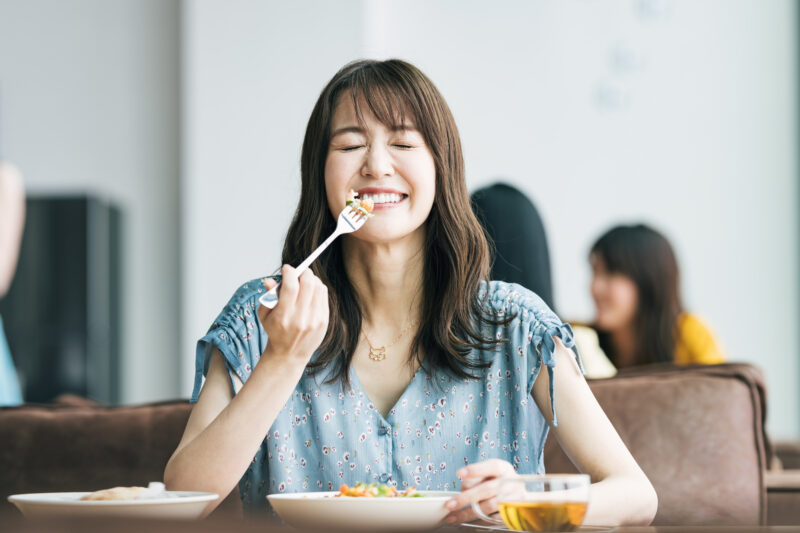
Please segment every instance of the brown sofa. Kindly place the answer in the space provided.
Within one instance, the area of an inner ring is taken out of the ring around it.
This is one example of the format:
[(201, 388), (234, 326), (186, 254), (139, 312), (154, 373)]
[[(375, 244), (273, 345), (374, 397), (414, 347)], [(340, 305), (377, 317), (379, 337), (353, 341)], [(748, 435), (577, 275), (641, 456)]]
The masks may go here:
[[(665, 525), (726, 524), (800, 524), (798, 491), (783, 472), (783, 485), (770, 492), (770, 510), (768, 514), (766, 469), (769, 445), (763, 431), (765, 389), (760, 371), (749, 365), (730, 364), (679, 369), (669, 366), (624, 372), (613, 378), (589, 381), (591, 388), (628, 447), (652, 481), (659, 495), (659, 510), (654, 523)], [(27, 492), (94, 490), (122, 484), (143, 484), (161, 478), (165, 464), (179, 440), (191, 407), (185, 400), (131, 407), (106, 407), (75, 400), (44, 406), (31, 405), (0, 409), (0, 515), (17, 512), (5, 501), (5, 495)], [(549, 439), (544, 454), (548, 472), (575, 471), (553, 438)], [(235, 490), (217, 510), (216, 515), (240, 516), (242, 510)]]
[[(191, 409), (190, 403), (182, 400), (138, 406), (108, 407), (83, 399), (69, 397), (53, 405), (30, 405), (0, 408), (0, 522), (3, 515), (18, 512), (7, 500), (7, 495), (33, 492), (92, 491), (119, 485), (146, 485), (151, 481), (162, 480), (165, 465), (180, 439)], [(241, 505), (237, 490), (214, 512), (220, 515), (241, 516)]]
[[(726, 364), (721, 365), (678, 368), (673, 365), (654, 366), (623, 372), (611, 379), (590, 380), (592, 390), (629, 449), (652, 482), (659, 496), (659, 507), (653, 525), (757, 525), (766, 523), (766, 488), (764, 475), (767, 462), (767, 442), (763, 428), (765, 392), (761, 373), (751, 365)], [(548, 471), (576, 471), (553, 438), (548, 440), (545, 451), (545, 464)]]

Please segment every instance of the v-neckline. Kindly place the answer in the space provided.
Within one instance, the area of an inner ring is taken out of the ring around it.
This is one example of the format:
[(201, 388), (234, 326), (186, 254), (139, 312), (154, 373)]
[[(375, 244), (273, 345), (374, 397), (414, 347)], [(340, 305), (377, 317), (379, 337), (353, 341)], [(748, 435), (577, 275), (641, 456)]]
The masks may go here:
[[(391, 414), (406, 396), (414, 383), (418, 378), (420, 374), (424, 372), (423, 365), (420, 365), (394, 404), (390, 407), (385, 416), (380, 411), (376, 406), (375, 410), (381, 420), (389, 425), (391, 425), (387, 419), (390, 418)], [(353, 383), (357, 385), (359, 389), (369, 403), (376, 405), (364, 388), (355, 368), (351, 363), (349, 371), (351, 383), (351, 388)]]

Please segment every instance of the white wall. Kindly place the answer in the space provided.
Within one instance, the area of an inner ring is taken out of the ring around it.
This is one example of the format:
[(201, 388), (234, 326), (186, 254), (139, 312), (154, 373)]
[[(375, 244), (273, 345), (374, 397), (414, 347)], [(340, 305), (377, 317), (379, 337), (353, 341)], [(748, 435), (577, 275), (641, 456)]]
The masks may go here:
[(282, 239), (298, 197), (300, 147), (305, 124), (316, 96), (338, 67), (356, 57), (401, 57), (416, 63), (435, 81), (451, 105), (461, 131), (471, 189), (502, 176), (527, 191), (542, 210), (551, 241), (557, 305), (564, 318), (591, 319), (586, 252), (598, 234), (619, 221), (645, 220), (664, 230), (676, 246), (683, 269), (685, 304), (710, 322), (733, 360), (756, 362), (766, 371), (769, 388), (769, 429), (776, 438), (800, 435), (798, 382), (798, 275), (796, 159), (795, 5), (789, 0), (640, 1), (488, 2), (455, 0), (353, 1), (336, 3), (310, 2), (285, 8), (282, 3), (188, 1), (184, 4), (185, 132), (183, 216), (184, 274), (183, 395), (190, 391), (194, 346), (239, 282), (268, 273), (279, 264)]
[(182, 191), (183, 301), (182, 394), (191, 394), (196, 340), (203, 335), (240, 283), (271, 273), (280, 266), (282, 243), (300, 191), (299, 172), (300, 149), (308, 117), (324, 84), (344, 63), (359, 56), (362, 46), (362, 2), (307, 1), (300, 4), (251, 0), (212, 2), (188, 1), (183, 3), (183, 176)]
[(3, 155), (21, 168), (29, 192), (45, 194), (87, 192), (116, 203), (123, 210), (123, 277), (122, 402), (134, 403), (178, 397), (179, 330), (178, 285), (179, 83), (179, 2), (156, 0), (70, 0), (0, 0), (0, 89), (2, 93)]
[(452, 107), (462, 133), (470, 187), (475, 188), (501, 175), (527, 191), (541, 209), (549, 233), (554, 270), (556, 304), (564, 318), (591, 319), (586, 253), (596, 237), (614, 223), (644, 220), (664, 230), (676, 247), (684, 276), (683, 289), (686, 306), (709, 320), (732, 360), (754, 362), (765, 371), (769, 388), (768, 430), (777, 438), (799, 433), (798, 334), (797, 108), (795, 3), (788, 1), (729, 0), (628, 2), (508, 2), (503, 4), (453, 0), (434, 2), (383, 2), (384, 29), (373, 48), (415, 62), (437, 83)]

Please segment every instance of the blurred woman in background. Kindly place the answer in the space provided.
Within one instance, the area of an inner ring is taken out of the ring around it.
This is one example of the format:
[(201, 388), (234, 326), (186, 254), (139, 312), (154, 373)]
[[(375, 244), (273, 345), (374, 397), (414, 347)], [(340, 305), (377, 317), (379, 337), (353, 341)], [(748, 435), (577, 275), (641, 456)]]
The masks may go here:
[[(0, 298), (4, 297), (9, 290), (16, 268), (23, 231), (25, 216), (25, 196), (20, 174), (13, 166), (0, 162)], [(18, 379), (3, 330), (2, 317), (0, 317), (0, 405), (16, 405), (22, 403), (22, 397)]]
[(701, 364), (714, 364), (726, 361), (722, 350), (707, 326), (696, 316), (685, 311), (681, 303), (677, 260), (671, 245), (661, 233), (643, 224), (627, 226), (616, 226), (602, 235), (592, 247), (589, 258), (592, 270), (591, 291), (596, 310), (593, 328), (597, 335), (592, 339), (591, 332), (579, 327), (580, 333), (576, 332), (576, 340), (585, 359), (588, 352), (600, 349), (617, 369), (654, 363)]

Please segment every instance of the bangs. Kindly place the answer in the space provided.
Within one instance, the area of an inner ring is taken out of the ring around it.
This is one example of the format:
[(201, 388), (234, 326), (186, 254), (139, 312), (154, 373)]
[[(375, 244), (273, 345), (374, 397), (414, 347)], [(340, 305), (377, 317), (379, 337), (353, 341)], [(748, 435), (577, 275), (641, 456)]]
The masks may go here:
[(594, 255), (602, 261), (604, 267), (609, 273), (620, 274), (630, 277), (636, 273), (636, 265), (635, 252), (631, 251), (630, 235), (626, 235), (623, 228), (615, 228), (607, 233), (598, 240), (590, 251), (590, 255)]
[(357, 121), (361, 127), (365, 127), (364, 118), (365, 113), (371, 114), (381, 123), (390, 130), (413, 128), (420, 128), (421, 107), (420, 96), (394, 72), (385, 71), (376, 64), (356, 71), (342, 88), (342, 94), (348, 90), (352, 101)]

